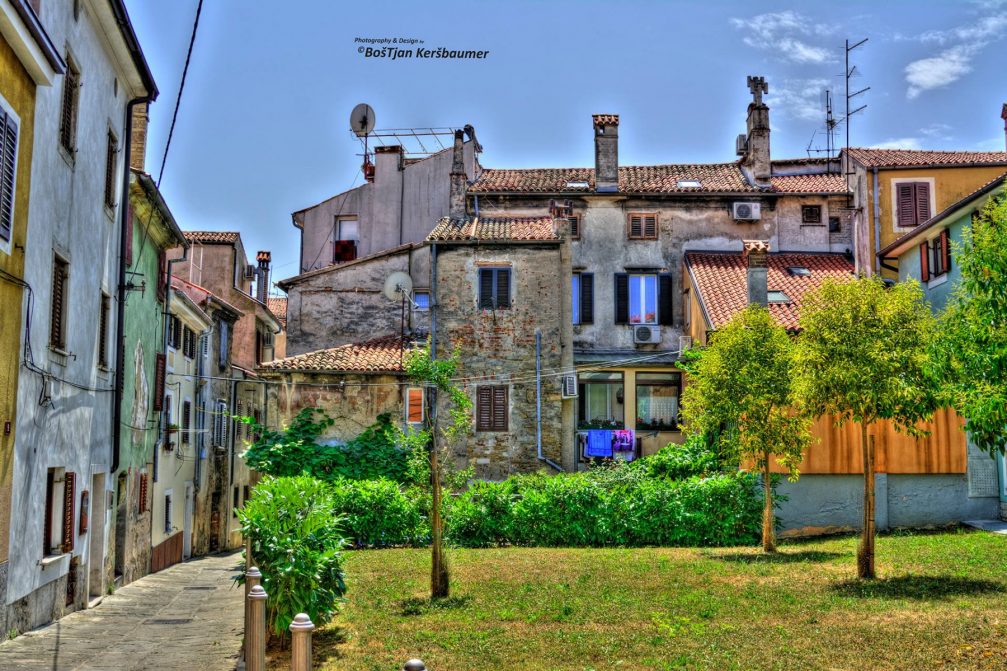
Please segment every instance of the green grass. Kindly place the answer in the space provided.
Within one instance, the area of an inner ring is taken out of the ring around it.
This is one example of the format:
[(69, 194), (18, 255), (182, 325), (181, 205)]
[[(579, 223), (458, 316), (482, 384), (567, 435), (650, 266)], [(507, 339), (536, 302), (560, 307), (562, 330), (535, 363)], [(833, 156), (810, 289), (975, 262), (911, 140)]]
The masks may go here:
[[(358, 551), (346, 553), (348, 600), (334, 622), (314, 633), (315, 668), (348, 671), (399, 669), (408, 657), (422, 657), (430, 671), (673, 669), (908, 669), (1007, 669), (1007, 539), (993, 534), (957, 530), (943, 533), (888, 535), (878, 539), (878, 581), (863, 584), (855, 579), (855, 537), (784, 543), (778, 556), (768, 556), (755, 549), (552, 549), (512, 548), (450, 551), (453, 596), (432, 604), (427, 597), (430, 553), (423, 550)], [(272, 652), (270, 668), (289, 668), (285, 652)]]

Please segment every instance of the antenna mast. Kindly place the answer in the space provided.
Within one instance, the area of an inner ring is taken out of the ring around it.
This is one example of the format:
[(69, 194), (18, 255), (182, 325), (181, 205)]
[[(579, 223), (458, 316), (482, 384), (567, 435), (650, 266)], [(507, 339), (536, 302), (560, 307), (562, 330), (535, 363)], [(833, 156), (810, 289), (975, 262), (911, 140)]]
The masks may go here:
[[(856, 97), (868, 91), (869, 87), (850, 93), (850, 81), (858, 73), (855, 64), (851, 69), (850, 62), (850, 52), (866, 43), (869, 38), (865, 38), (851, 46), (849, 40), (845, 40), (845, 123), (846, 139), (845, 144), (847, 158), (850, 145), (850, 117), (864, 110), (868, 106), (864, 104), (851, 111), (851, 100)], [(849, 181), (853, 171), (846, 167), (845, 174), (848, 197), (848, 206), (852, 206), (852, 194)]]

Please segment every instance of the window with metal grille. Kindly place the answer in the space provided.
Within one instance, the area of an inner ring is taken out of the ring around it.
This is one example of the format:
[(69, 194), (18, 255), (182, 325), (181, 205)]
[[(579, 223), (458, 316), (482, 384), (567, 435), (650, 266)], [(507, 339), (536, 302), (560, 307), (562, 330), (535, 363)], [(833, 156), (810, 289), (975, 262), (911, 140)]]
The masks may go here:
[(152, 406), (153, 410), (158, 411), (162, 410), (164, 405), (165, 391), (166, 358), (165, 353), (155, 353), (155, 365)]
[(63, 148), (73, 156), (76, 150), (76, 133), (80, 84), (80, 73), (74, 61), (68, 55), (66, 59), (67, 67), (64, 79), (60, 122), (59, 141)]
[(480, 268), (479, 273), (479, 308), (484, 309), (509, 309), (511, 305), (511, 295), (510, 288), (511, 268)]
[(98, 366), (104, 368), (108, 368), (108, 331), (110, 308), (110, 297), (102, 292), (100, 299), (99, 325), (98, 342)]
[(116, 204), (115, 202), (116, 188), (116, 157), (118, 153), (118, 142), (116, 136), (109, 130), (107, 137), (107, 146), (104, 197), (104, 203), (107, 208), (114, 209)]
[(650, 213), (632, 212), (627, 214), (627, 224), (628, 228), (627, 235), (628, 239), (656, 240), (658, 237), (658, 217), (657, 213)]
[(66, 302), (69, 265), (67, 261), (55, 255), (53, 263), (50, 326), (50, 347), (63, 351), (66, 347), (66, 318), (67, 310)]
[(9, 242), (12, 236), (15, 192), (16, 164), (18, 132), (17, 121), (0, 106), (0, 241)]
[(191, 402), (187, 400), (184, 401), (182, 406), (181, 429), (181, 442), (184, 444), (190, 444), (191, 410)]
[(802, 205), (802, 224), (822, 224), (822, 207), (819, 205)]
[(504, 385), (484, 385), (477, 388), (476, 430), (482, 432), (508, 432), (508, 387)]

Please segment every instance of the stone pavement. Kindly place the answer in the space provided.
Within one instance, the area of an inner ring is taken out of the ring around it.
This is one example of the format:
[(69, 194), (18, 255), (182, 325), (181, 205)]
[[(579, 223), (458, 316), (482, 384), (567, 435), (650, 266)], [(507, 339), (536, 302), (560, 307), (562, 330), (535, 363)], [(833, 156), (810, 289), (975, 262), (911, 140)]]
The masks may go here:
[(52, 624), (0, 644), (0, 670), (23, 671), (103, 670), (112, 671), (169, 670), (232, 671), (236, 667), (243, 626), (243, 588), (234, 586), (233, 578), (238, 572), (240, 552), (197, 559), (179, 564), (120, 588), (94, 608), (72, 613)]

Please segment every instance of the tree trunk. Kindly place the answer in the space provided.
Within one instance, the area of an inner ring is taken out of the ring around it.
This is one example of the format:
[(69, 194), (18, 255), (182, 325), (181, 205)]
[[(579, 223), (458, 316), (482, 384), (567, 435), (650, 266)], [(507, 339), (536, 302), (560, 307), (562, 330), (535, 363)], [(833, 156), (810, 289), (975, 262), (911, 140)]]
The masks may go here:
[(441, 479), (437, 451), (436, 424), (431, 440), (430, 463), (431, 489), (432, 493), (431, 506), (432, 561), (431, 572), (431, 599), (444, 598), (449, 595), (449, 578), (443, 544), (443, 525), (441, 505)]
[(864, 481), (863, 522), (861, 539), (858, 551), (858, 574), (861, 579), (872, 579), (876, 578), (875, 567), (875, 483), (874, 444), (873, 437), (868, 437), (868, 422), (861, 422), (861, 429)]
[(773, 508), (770, 468), (770, 455), (766, 454), (763, 474), (764, 496), (764, 508), (762, 534), (762, 545), (765, 552), (770, 553), (776, 551), (775, 532), (775, 518)]

